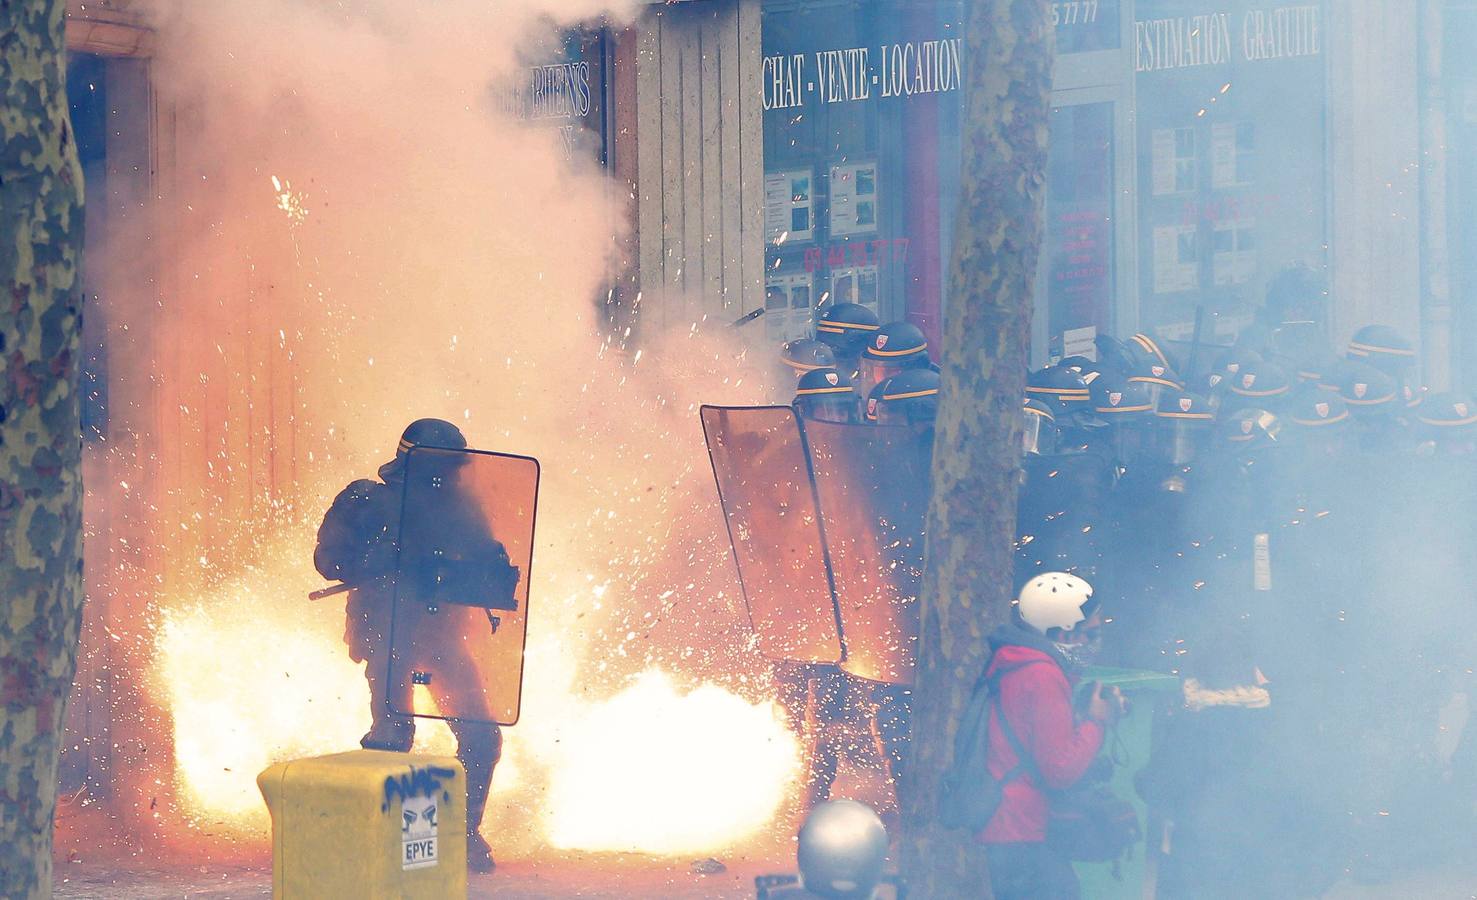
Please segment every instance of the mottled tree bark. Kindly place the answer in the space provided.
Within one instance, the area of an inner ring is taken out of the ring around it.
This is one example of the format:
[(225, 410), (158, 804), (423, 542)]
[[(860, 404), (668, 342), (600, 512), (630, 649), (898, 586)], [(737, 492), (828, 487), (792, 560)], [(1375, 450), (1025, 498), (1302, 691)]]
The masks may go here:
[(973, 0), (966, 5), (965, 117), (962, 126), (962, 180), (945, 317), (941, 398), (935, 446), (911, 760), (904, 803), (903, 869), (913, 896), (924, 898), (989, 897), (988, 877), (981, 847), (967, 834), (942, 830), (935, 822), (940, 778), (952, 758), (954, 726), (988, 654), (987, 634), (1007, 617), (1013, 583), (1012, 556), (1022, 439), (1022, 414), (1034, 287), (1043, 228), (1043, 204), (1054, 41), (1049, 0)]
[(51, 847), (56, 775), (66, 703), (75, 670), (82, 605), (80, 435), (78, 368), (80, 325), (78, 273), (82, 232), (81, 173), (72, 136), (65, 85), (64, 0), (0, 0), (0, 355), (6, 374), (0, 385), (0, 896), (11, 898), (51, 896)]

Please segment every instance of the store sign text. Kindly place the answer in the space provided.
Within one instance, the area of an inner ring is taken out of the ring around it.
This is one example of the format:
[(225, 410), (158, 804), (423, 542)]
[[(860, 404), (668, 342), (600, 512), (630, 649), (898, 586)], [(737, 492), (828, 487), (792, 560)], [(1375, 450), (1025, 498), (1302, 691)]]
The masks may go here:
[(802, 107), (813, 97), (826, 104), (956, 91), (962, 86), (962, 38), (885, 44), (878, 47), (854, 47), (765, 57), (762, 65), (764, 110)]
[(1225, 64), (1233, 61), (1233, 55), (1246, 62), (1315, 56), (1321, 54), (1321, 25), (1318, 5), (1300, 5), (1248, 11), (1236, 23), (1229, 13), (1217, 12), (1198, 15), (1135, 21), (1135, 72), (1146, 72)]

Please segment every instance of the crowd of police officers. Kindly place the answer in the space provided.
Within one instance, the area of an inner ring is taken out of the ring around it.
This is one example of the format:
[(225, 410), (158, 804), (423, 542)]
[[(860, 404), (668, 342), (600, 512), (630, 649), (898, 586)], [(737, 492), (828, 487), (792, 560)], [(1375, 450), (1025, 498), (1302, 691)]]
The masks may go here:
[[(1472, 597), (1461, 574), (1477, 528), (1462, 511), (1477, 495), (1477, 402), (1457, 391), (1434, 394), (1419, 386), (1414, 345), (1388, 326), (1362, 327), (1339, 353), (1327, 342), (1307, 273), (1294, 270), (1274, 281), (1262, 316), (1229, 347), (1167, 342), (1148, 334), (1095, 340), (1095, 358), (1072, 356), (1029, 374), (1022, 407), (1026, 423), (1018, 520), (1017, 587), (1037, 571), (1074, 571), (1093, 582), (1113, 619), (1099, 662), (1178, 674), (1186, 697), (1156, 720), (1154, 757), (1137, 782), (1152, 809), (1161, 897), (1314, 895), (1338, 877), (1378, 879), (1447, 854), (1470, 821), (1477, 741), (1460, 739), (1474, 670)], [(802, 419), (915, 425), (930, 438), (940, 379), (921, 332), (909, 323), (882, 324), (863, 306), (837, 303), (820, 313), (814, 338), (786, 343), (782, 358), (798, 375), (794, 406)], [(867, 719), (894, 782), (901, 775), (907, 740), (908, 691), (892, 685), (892, 708), (836, 667), (778, 664), (782, 699), (795, 724), (812, 727), (811, 802), (826, 799), (855, 714)]]

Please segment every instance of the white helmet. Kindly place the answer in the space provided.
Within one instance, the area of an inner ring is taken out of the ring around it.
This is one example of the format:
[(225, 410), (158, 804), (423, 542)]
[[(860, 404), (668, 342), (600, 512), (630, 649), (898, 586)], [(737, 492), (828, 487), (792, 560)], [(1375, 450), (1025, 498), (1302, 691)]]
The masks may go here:
[(1048, 572), (1034, 577), (1021, 589), (1017, 603), (1019, 613), (1025, 624), (1044, 635), (1053, 627), (1071, 631), (1089, 616), (1085, 609), (1093, 596), (1092, 586), (1080, 577), (1060, 572)]

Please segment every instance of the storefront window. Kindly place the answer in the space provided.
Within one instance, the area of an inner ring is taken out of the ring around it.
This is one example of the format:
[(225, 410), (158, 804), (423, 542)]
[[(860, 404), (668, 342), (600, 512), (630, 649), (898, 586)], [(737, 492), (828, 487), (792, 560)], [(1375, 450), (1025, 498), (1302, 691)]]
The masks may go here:
[(872, 308), (883, 321), (908, 317), (928, 330), (936, 328), (947, 254), (945, 241), (957, 191), (958, 127), (963, 68), (959, 3), (846, 0), (839, 2), (770, 2), (764, 7), (763, 36), (765, 207), (768, 284), (765, 321), (771, 338), (784, 341), (810, 332), (815, 306), (831, 302), (856, 302)]
[[(946, 282), (959, 180), (959, 133), (965, 53), (959, 0), (770, 0), (764, 5), (763, 48), (765, 208), (768, 278), (765, 321), (771, 339), (786, 340), (807, 334), (818, 305), (851, 301), (871, 307), (883, 321), (908, 318), (936, 341)], [(1050, 259), (1045, 312), (1058, 338), (1067, 328), (1105, 327), (1112, 303), (1113, 108), (1110, 103), (1060, 109), (1054, 116), (1046, 256)], [(1052, 4), (1059, 50), (1063, 55), (1121, 48), (1120, 0), (1081, 0)]]
[(1271, 277), (1295, 262), (1319, 268), (1325, 264), (1325, 85), (1321, 4), (1274, 7), (1259, 3), (1224, 3), (1190, 15), (1177, 0), (1141, 0), (1137, 3), (1132, 52), (1137, 110), (1140, 326), (1173, 341), (1190, 340), (1198, 310), (1203, 311), (1203, 340), (1227, 345), (1253, 319)]
[(1053, 358), (1078, 354), (1092, 354), (1093, 337), (1110, 330), (1113, 276), (1113, 103), (1106, 102), (1059, 106), (1052, 110), (1047, 178), (1046, 233), (1042, 261), (1050, 353)]

